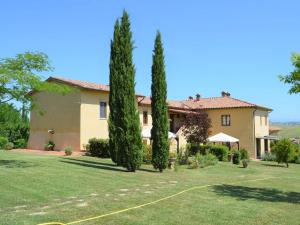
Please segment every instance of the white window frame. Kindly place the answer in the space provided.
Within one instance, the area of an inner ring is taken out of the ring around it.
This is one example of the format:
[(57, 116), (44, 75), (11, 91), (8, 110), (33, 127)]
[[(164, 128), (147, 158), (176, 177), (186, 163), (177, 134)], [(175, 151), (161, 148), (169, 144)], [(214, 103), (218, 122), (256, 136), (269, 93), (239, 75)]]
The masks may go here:
[(222, 115), (221, 116), (221, 125), (224, 126), (231, 126), (231, 115), (229, 114), (224, 115), (226, 114)]
[[(105, 101), (100, 101), (99, 104), (99, 118), (102, 119), (107, 119), (107, 102)], [(104, 110), (105, 114), (105, 117), (101, 117), (101, 107), (104, 107), (100, 105), (103, 103), (105, 103), (105, 112)]]

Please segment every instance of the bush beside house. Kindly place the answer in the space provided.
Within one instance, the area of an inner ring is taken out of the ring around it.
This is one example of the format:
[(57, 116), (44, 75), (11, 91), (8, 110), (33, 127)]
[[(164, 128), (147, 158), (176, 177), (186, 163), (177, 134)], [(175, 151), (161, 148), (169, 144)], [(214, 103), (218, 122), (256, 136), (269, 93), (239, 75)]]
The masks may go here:
[(104, 158), (109, 158), (110, 156), (109, 147), (109, 143), (108, 139), (101, 139), (93, 138), (89, 140), (88, 149), (87, 147), (87, 152), (90, 156)]

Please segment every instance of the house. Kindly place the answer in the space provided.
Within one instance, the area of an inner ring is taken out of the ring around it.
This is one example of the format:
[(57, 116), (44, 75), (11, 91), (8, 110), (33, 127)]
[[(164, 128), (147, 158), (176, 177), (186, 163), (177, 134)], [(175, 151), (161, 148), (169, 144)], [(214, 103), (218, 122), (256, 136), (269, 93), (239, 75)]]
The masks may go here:
[[(31, 95), (37, 102), (40, 107), (32, 110), (30, 121), (30, 136), (28, 146), (31, 149), (43, 149), (45, 144), (50, 140), (54, 141), (57, 149), (62, 149), (67, 146), (72, 146), (73, 150), (82, 150), (91, 137), (108, 138), (109, 92), (109, 86), (105, 85), (55, 77), (50, 77), (46, 81), (66, 84), (76, 88), (72, 92), (64, 96), (55, 93), (41, 92), (35, 92)], [(264, 152), (269, 151), (270, 143), (268, 114), (273, 110), (268, 108), (233, 98), (229, 93), (222, 92), (220, 97), (202, 98), (199, 94), (195, 98), (191, 97), (187, 100), (178, 101), (168, 100), (168, 106), (170, 125), (170, 131), (176, 134), (178, 138), (180, 146), (185, 145), (186, 141), (182, 133), (182, 123), (186, 114), (192, 110), (201, 109), (208, 113), (208, 115), (212, 122), (211, 135), (222, 132), (239, 139), (239, 146), (249, 151), (251, 158), (260, 158)], [(151, 129), (152, 120), (151, 115), (151, 98), (141, 95), (136, 96), (142, 129)], [(39, 115), (40, 108), (44, 110), (44, 115)]]

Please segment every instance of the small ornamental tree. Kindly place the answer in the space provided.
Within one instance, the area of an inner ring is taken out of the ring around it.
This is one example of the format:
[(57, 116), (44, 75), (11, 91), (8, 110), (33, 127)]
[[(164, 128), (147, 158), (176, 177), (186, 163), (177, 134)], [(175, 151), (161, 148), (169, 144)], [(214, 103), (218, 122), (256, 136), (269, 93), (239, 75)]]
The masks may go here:
[(196, 111), (192, 111), (186, 115), (186, 117), (183, 124), (183, 129), (182, 131), (188, 142), (199, 145), (201, 143), (206, 143), (207, 139), (210, 135), (211, 121), (208, 116), (208, 114), (202, 111), (198, 110)]
[(300, 54), (294, 53), (291, 58), (292, 60), (292, 61), (293, 66), (294, 64), (295, 70), (288, 75), (283, 76), (279, 76), (280, 80), (284, 82), (284, 83), (291, 84), (292, 86), (289, 91), (290, 94), (293, 94), (300, 93)]
[(118, 53), (119, 41), (119, 35), (120, 29), (119, 20), (117, 20), (115, 24), (114, 31), (113, 39), (111, 42), (110, 63), (109, 66), (110, 71), (109, 74), (109, 84), (110, 88), (109, 97), (109, 105), (110, 111), (108, 123), (109, 133), (109, 145), (110, 155), (113, 162), (117, 163), (118, 146), (119, 146), (118, 140), (120, 140), (120, 136), (118, 139), (118, 130), (116, 129), (119, 125), (119, 119), (118, 112), (119, 114), (118, 105), (119, 105), (118, 98), (118, 92), (120, 88), (120, 84), (118, 75), (119, 57)]
[(118, 145), (117, 160), (118, 164), (133, 172), (141, 165), (143, 157), (141, 130), (139, 116), (136, 103), (135, 88), (135, 70), (133, 62), (133, 57), (132, 53), (133, 49), (132, 34), (130, 27), (130, 22), (128, 13), (125, 10), (121, 19), (120, 32), (119, 36), (120, 40), (117, 55), (120, 59), (117, 67), (118, 73), (118, 77), (120, 84), (117, 94), (118, 123), (116, 129), (120, 135), (117, 136), (118, 140)]
[(167, 96), (167, 88), (166, 79), (164, 58), (163, 47), (161, 39), (161, 34), (158, 32), (156, 36), (154, 49), (152, 69), (152, 74), (151, 97), (152, 119), (152, 127), (151, 131), (152, 145), (152, 163), (155, 169), (157, 169), (161, 172), (167, 167), (168, 161), (169, 152), (168, 135), (168, 131), (169, 127), (168, 122)]
[(294, 159), (295, 151), (295, 146), (290, 140), (286, 139), (282, 139), (276, 143), (272, 150), (275, 153), (276, 157), (276, 161), (279, 163), (285, 163), (287, 167), (289, 167), (289, 163), (288, 162)]

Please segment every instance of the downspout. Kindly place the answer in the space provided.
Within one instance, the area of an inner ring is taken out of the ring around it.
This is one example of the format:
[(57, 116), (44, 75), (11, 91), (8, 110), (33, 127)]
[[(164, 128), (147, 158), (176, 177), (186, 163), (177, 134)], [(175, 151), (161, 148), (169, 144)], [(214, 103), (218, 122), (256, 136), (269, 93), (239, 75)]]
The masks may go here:
[(255, 108), (255, 110), (253, 112), (253, 137), (254, 143), (253, 141), (254, 145), (255, 149), (254, 147), (255, 153), (254, 151), (255, 155), (254, 153), (255, 156), (255, 160), (257, 156), (256, 157), (257, 153), (256, 139), (255, 130), (256, 129), (255, 122), (255, 114), (257, 110), (257, 108)]

